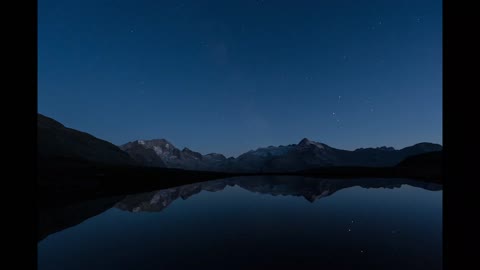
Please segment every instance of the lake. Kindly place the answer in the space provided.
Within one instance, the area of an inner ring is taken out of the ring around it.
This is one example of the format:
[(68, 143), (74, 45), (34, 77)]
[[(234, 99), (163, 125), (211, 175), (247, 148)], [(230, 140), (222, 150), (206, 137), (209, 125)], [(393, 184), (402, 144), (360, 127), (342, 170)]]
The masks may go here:
[(223, 179), (187, 185), (145, 193), (94, 200), (39, 213), (44, 234), (38, 244), (38, 269), (94, 269), (300, 269), (442, 269), (442, 185), (415, 181), (408, 179), (320, 179), (291, 176), (249, 176)]

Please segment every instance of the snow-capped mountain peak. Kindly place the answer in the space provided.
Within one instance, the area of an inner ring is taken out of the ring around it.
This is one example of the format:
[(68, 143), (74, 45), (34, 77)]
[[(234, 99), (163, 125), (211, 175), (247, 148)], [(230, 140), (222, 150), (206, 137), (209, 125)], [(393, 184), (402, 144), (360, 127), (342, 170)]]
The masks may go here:
[(324, 145), (320, 143), (313, 141), (312, 141), (307, 138), (303, 138), (298, 144), (297, 146), (301, 147), (308, 146), (313, 146), (311, 145), (318, 147), (316, 148), (324, 149)]
[(128, 153), (139, 162), (146, 161), (146, 165), (160, 164), (164, 163), (166, 167), (196, 170), (228, 171), (243, 172), (269, 172), (294, 171), (327, 166), (367, 166), (371, 167), (386, 166), (394, 166), (406, 157), (431, 151), (438, 151), (442, 149), (441, 145), (422, 143), (398, 150), (391, 147), (361, 148), (352, 151), (337, 149), (321, 143), (304, 138), (297, 144), (262, 147), (247, 152), (235, 158), (227, 158), (220, 154), (210, 153), (205, 156), (186, 147), (180, 150), (168, 141), (164, 139), (146, 140), (139, 140), (122, 145), (121, 149)]

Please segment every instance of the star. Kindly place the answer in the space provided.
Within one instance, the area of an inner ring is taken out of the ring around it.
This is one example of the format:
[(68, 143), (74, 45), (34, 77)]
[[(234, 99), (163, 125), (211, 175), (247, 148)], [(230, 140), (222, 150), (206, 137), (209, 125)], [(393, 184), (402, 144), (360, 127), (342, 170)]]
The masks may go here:
[(381, 25), (382, 25), (382, 21), (379, 21), (378, 24)]
[(332, 115), (335, 116), (335, 112), (333, 112)]
[(341, 96), (338, 96), (339, 99), (341, 99)]

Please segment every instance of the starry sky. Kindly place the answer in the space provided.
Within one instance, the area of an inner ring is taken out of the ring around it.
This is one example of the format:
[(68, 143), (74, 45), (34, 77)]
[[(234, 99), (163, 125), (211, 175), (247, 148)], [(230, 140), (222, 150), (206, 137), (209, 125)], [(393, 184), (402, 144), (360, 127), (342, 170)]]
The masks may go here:
[(179, 148), (188, 147), (203, 154), (214, 152), (234, 156), (259, 147), (297, 143), (304, 137), (338, 148), (351, 150), (362, 147), (392, 146), (399, 149), (419, 142), (442, 143), (442, 1), (418, 0), (349, 1), (339, 0), (322, 1), (242, 0), (237, 1), (85, 0), (80, 1), (38, 0), (38, 112), (53, 118), (67, 126), (83, 131), (118, 145), (138, 139), (165, 138)]

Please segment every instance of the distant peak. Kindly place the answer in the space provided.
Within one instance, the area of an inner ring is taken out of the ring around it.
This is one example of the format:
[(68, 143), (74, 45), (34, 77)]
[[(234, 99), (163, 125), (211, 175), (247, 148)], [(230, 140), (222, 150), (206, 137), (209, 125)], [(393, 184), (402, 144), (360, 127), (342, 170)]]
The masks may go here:
[(402, 148), (405, 149), (411, 149), (413, 148), (426, 150), (433, 151), (438, 151), (443, 149), (442, 145), (433, 143), (425, 142), (420, 142), (422, 143), (418, 143), (409, 147)]
[(205, 156), (205, 157), (218, 160), (224, 160), (228, 159), (222, 154), (216, 153), (210, 153), (206, 155)]
[(215, 153), (210, 153), (205, 156), (215, 156), (219, 157), (224, 156), (223, 154)]
[(321, 143), (317, 143), (319, 142), (312, 141), (306, 138), (304, 138), (299, 142), (298, 146), (310, 146), (312, 145), (318, 148), (323, 149), (324, 147), (325, 146)]
[(358, 148), (353, 151), (369, 151), (374, 150), (389, 151), (393, 151), (397, 150), (393, 147), (382, 146), (380, 147), (376, 147), (362, 148)]
[(302, 145), (309, 144), (312, 142), (307, 138), (303, 138), (299, 143), (299, 145)]
[(166, 144), (170, 144), (171, 146), (171, 143), (167, 140), (162, 138), (160, 139), (156, 139), (150, 140), (153, 142)]
[(160, 146), (164, 147), (168, 149), (169, 148), (175, 148), (173, 144), (167, 140), (162, 138), (163, 139), (158, 139), (146, 140), (144, 141), (152, 145)]
[(442, 145), (438, 144), (427, 142), (422, 142), (418, 143), (412, 146), (440, 146)]

